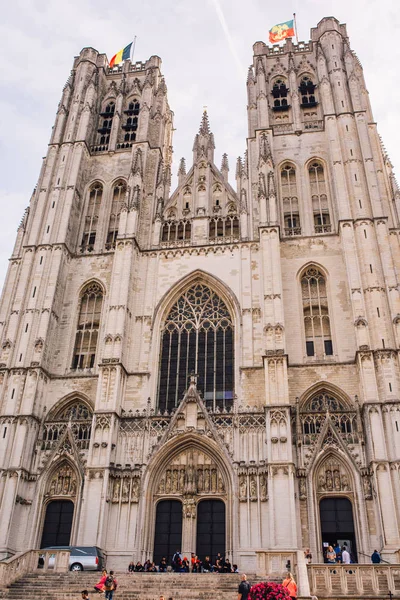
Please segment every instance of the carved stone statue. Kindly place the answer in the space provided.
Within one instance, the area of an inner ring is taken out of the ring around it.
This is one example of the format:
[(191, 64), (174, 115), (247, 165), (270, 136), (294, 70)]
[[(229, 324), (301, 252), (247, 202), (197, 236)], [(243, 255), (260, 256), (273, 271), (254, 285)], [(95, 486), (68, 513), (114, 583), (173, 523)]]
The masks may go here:
[(342, 477), (342, 491), (349, 491), (350, 489), (349, 481), (348, 478), (347, 474), (343, 474)]
[(304, 477), (301, 477), (299, 481), (299, 496), (300, 500), (304, 500), (307, 498), (306, 481)]
[(335, 470), (334, 473), (333, 477), (334, 483), (334, 489), (338, 491), (342, 490), (341, 489), (341, 485), (340, 474), (339, 470)]
[(217, 490), (217, 473), (216, 469), (212, 469), (211, 476), (211, 490), (212, 492), (216, 492)]
[(267, 477), (264, 473), (260, 478), (260, 487), (261, 497), (261, 501), (263, 501), (267, 500), (268, 496), (268, 481)]
[(210, 490), (210, 473), (209, 469), (206, 468), (204, 472), (204, 490), (205, 492), (209, 492)]
[(247, 500), (247, 477), (246, 475), (242, 475), (240, 476), (239, 487), (239, 491), (240, 499), (243, 500)]
[(203, 471), (200, 467), (197, 472), (197, 490), (200, 494), (203, 490)]
[(166, 477), (165, 487), (165, 491), (168, 495), (171, 491), (171, 474), (170, 470), (167, 470)]
[(253, 474), (250, 478), (250, 494), (251, 500), (256, 500), (257, 498), (257, 484), (256, 479), (254, 475)]
[(370, 477), (367, 475), (366, 474), (363, 478), (363, 483), (364, 493), (365, 499), (372, 499), (372, 487)]
[(113, 497), (112, 501), (115, 502), (119, 502), (120, 491), (120, 487), (121, 483), (119, 479), (118, 479), (114, 481), (113, 490)]

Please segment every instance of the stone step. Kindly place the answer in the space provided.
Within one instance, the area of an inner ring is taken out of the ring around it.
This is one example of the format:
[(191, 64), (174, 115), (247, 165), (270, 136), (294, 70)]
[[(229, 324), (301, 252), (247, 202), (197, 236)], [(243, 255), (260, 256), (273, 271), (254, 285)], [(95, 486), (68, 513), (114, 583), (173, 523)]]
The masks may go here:
[[(176, 600), (230, 600), (235, 597), (241, 578), (241, 574), (200, 574), (174, 573), (156, 574), (116, 572), (115, 576), (118, 581), (118, 589), (115, 596), (115, 600), (159, 600), (159, 595), (164, 594), (167, 598), (172, 597)], [(37, 600), (42, 597), (48, 600), (79, 600), (81, 589), (88, 589), (91, 597), (103, 599), (103, 594), (97, 594), (93, 591), (93, 587), (100, 577), (100, 572), (60, 573), (42, 572), (38, 571), (30, 574), (13, 583), (8, 589), (3, 591), (0, 597), (6, 600)], [(248, 579), (252, 584), (266, 579), (249, 573)]]

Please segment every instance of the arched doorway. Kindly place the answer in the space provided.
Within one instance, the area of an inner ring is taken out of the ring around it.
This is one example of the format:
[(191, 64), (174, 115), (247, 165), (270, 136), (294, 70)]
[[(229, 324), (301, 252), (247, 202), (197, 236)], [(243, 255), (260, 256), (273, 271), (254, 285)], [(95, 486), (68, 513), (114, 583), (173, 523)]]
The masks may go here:
[(156, 513), (153, 559), (157, 565), (163, 557), (165, 557), (170, 565), (173, 554), (178, 550), (181, 551), (182, 539), (182, 503), (178, 500), (162, 500), (157, 504)]
[(70, 500), (53, 500), (47, 505), (43, 529), (41, 544), (41, 548), (52, 546), (68, 546), (70, 543), (71, 532), (74, 512), (74, 503)]
[(324, 556), (328, 544), (334, 547), (337, 543), (341, 546), (347, 545), (352, 559), (357, 563), (357, 552), (353, 514), (352, 503), (348, 498), (340, 497), (329, 497), (321, 499), (319, 508), (320, 510), (321, 535), (324, 552)]
[(225, 556), (226, 544), (226, 515), (225, 504), (222, 500), (206, 499), (199, 502), (197, 510), (197, 525), (196, 548), (196, 552), (200, 560), (204, 560), (205, 556), (210, 556), (213, 560), (218, 552), (223, 556)]

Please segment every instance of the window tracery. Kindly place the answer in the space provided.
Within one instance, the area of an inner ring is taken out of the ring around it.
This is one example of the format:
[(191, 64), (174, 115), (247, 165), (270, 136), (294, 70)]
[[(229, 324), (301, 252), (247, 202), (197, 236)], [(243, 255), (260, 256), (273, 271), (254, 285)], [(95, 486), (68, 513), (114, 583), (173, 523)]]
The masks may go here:
[(170, 218), (163, 223), (161, 238), (163, 245), (173, 245), (186, 242), (189, 243), (191, 239), (191, 221), (186, 219), (178, 220), (173, 219), (175, 218)]
[(99, 330), (103, 295), (101, 288), (97, 283), (91, 283), (85, 290), (81, 298), (80, 309), (77, 327), (72, 368), (76, 369), (93, 368), (95, 361)]
[(170, 410), (176, 407), (181, 400), (188, 383), (188, 377), (193, 372), (198, 373), (198, 389), (202, 391), (206, 406), (211, 410), (228, 409), (232, 406), (234, 385), (234, 370), (233, 325), (228, 309), (220, 297), (204, 284), (198, 283), (188, 289), (173, 306), (164, 324), (162, 332), (158, 403), (160, 410)]
[(315, 161), (308, 167), (310, 185), (311, 191), (312, 207), (314, 218), (314, 227), (315, 233), (330, 233), (332, 229), (329, 211), (327, 188), (324, 169), (322, 165), (319, 161)]
[(307, 356), (314, 356), (317, 358), (322, 358), (333, 354), (333, 350), (328, 307), (328, 303), (325, 279), (321, 272), (314, 267), (309, 267), (304, 272), (301, 279), (301, 285), (303, 309), (303, 314), (306, 343), (306, 352)]
[(211, 218), (209, 222), (209, 240), (212, 242), (217, 242), (218, 240), (227, 241), (238, 241), (240, 237), (239, 230), (239, 219), (237, 215), (233, 213), (229, 213), (226, 217), (218, 216)]
[(122, 128), (125, 132), (123, 140), (124, 143), (118, 147), (130, 147), (136, 139), (138, 124), (138, 119), (139, 115), (140, 107), (138, 100), (133, 100), (129, 102), (127, 110), (124, 111), (125, 116), (126, 114), (124, 125), (123, 123)]
[(288, 95), (289, 89), (287, 88), (285, 80), (283, 78), (275, 79), (272, 89), (273, 102), (273, 107), (272, 107), (274, 111), (284, 111), (289, 109), (288, 99)]
[(98, 144), (103, 147), (104, 150), (107, 150), (110, 139), (110, 135), (112, 126), (113, 119), (115, 112), (115, 105), (114, 101), (110, 101), (106, 106), (103, 112), (100, 113), (101, 121), (101, 125), (98, 130), (99, 136)]
[(42, 450), (50, 450), (53, 446), (60, 438), (65, 431), (66, 427), (69, 425), (76, 444), (79, 449), (84, 450), (88, 449), (91, 435), (92, 419), (93, 414), (86, 404), (77, 400), (62, 407), (59, 411), (55, 413), (51, 419), (47, 420), (44, 426), (42, 437)]
[(299, 91), (301, 95), (301, 107), (308, 108), (317, 106), (317, 103), (315, 93), (316, 86), (309, 75), (304, 75), (301, 80), (299, 88)]
[(301, 410), (301, 419), (303, 438), (303, 443), (307, 445), (313, 444), (322, 430), (328, 415), (331, 422), (344, 440), (351, 444), (358, 443), (359, 440), (357, 422), (357, 415), (356, 411), (347, 406), (345, 402), (326, 391), (322, 391), (312, 396), (304, 405)]
[(284, 232), (286, 236), (290, 236), (301, 235), (301, 230), (299, 210), (299, 198), (298, 194), (296, 170), (292, 164), (288, 163), (281, 167), (281, 189), (284, 224)]
[(109, 225), (106, 243), (106, 250), (111, 250), (115, 249), (115, 242), (118, 235), (118, 230), (120, 214), (125, 199), (126, 189), (127, 191), (126, 185), (124, 181), (120, 181), (116, 183), (113, 189), (113, 193), (110, 217)]
[(103, 192), (103, 186), (99, 183), (95, 183), (90, 188), (89, 193), (88, 204), (84, 224), (84, 231), (83, 233), (80, 251), (82, 253), (94, 251), (99, 215)]

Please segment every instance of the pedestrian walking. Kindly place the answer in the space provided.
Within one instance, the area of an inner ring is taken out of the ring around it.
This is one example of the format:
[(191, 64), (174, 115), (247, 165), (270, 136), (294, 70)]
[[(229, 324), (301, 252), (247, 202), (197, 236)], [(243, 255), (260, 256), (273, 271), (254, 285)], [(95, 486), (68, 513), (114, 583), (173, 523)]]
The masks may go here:
[(113, 600), (114, 592), (116, 591), (117, 587), (117, 581), (114, 576), (114, 572), (110, 570), (110, 572), (106, 579), (105, 584), (105, 596), (106, 600)]
[(251, 586), (249, 582), (248, 583), (246, 574), (242, 574), (241, 581), (238, 588), (238, 599), (236, 600), (248, 600), (249, 595)]
[(297, 586), (294, 579), (292, 573), (288, 572), (282, 584), (288, 591), (290, 596), (293, 600), (297, 600)]

